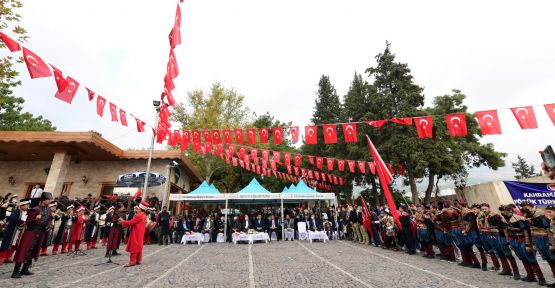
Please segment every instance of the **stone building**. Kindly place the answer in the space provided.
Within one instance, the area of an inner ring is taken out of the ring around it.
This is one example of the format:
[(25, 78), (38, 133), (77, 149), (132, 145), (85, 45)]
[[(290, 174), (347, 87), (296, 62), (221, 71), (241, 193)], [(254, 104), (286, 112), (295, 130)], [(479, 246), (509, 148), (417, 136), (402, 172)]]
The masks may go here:
[[(145, 150), (122, 150), (94, 132), (39, 132), (17, 131), (0, 131), (0, 197), (9, 193), (18, 194), (20, 198), (27, 197), (34, 186), (38, 183), (45, 191), (52, 192), (56, 198), (63, 192), (70, 198), (84, 198), (89, 194), (98, 199), (105, 195), (109, 195), (113, 193), (119, 175), (141, 171), (145, 171), (149, 152)], [(191, 190), (191, 186), (200, 183), (202, 177), (198, 170), (180, 150), (158, 150), (153, 152), (151, 171), (166, 176), (169, 181), (162, 185), (148, 188), (148, 197), (154, 193), (160, 200), (171, 193), (186, 193)]]

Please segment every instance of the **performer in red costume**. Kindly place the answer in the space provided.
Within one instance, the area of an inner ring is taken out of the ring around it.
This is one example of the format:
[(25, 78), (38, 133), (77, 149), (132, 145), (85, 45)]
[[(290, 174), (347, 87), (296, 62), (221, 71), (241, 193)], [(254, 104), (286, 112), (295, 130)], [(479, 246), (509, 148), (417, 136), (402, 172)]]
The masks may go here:
[(82, 232), (84, 220), (84, 214), (85, 208), (81, 205), (76, 211), (78, 212), (77, 216), (74, 216), (73, 220), (73, 224), (72, 228), (69, 248), (69, 252), (73, 251), (71, 250), (73, 244), (75, 251), (79, 250), (79, 248), (83, 238)]
[(126, 251), (130, 253), (130, 259), (129, 263), (124, 266), (128, 267), (141, 264), (142, 260), (142, 252), (143, 248), (145, 231), (146, 223), (146, 216), (144, 212), (149, 206), (149, 205), (146, 201), (142, 201), (136, 209), (135, 212), (135, 216), (131, 220), (127, 220), (119, 219), (117, 223), (125, 227), (130, 227), (130, 233), (126, 248)]

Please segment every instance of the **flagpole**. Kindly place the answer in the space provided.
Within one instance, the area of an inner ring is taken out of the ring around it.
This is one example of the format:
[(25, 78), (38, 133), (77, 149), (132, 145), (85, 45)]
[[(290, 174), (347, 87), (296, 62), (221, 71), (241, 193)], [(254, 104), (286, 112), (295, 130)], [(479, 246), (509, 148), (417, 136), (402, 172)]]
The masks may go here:
[[(148, 186), (148, 182), (152, 157), (156, 135), (153, 133), (150, 146), (148, 159), (147, 163), (145, 181), (143, 189), (142, 198), (146, 199), (147, 192)], [(155, 129), (158, 126), (160, 107), (161, 104), (166, 105), (160, 101), (154, 99), (153, 103), (155, 110), (155, 121), (154, 125)], [(167, 181), (169, 181), (169, 174), (168, 177)]]

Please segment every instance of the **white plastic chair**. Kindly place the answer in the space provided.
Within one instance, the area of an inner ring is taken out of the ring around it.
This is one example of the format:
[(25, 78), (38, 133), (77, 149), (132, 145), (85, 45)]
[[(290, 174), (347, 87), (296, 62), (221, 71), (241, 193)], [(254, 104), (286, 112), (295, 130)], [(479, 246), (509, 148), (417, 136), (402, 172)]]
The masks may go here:
[(223, 234), (224, 233), (218, 233), (216, 241), (218, 243), (223, 243), (225, 242), (225, 238)]
[(298, 227), (299, 240), (307, 240), (308, 236), (306, 222), (299, 222), (297, 223)]
[(285, 238), (286, 242), (287, 240), (291, 240), (292, 241), (294, 237), (294, 230), (286, 230), (285, 233)]
[(204, 237), (203, 242), (206, 243), (210, 242), (210, 234), (208, 233), (204, 233), (203, 236)]
[(270, 237), (271, 241), (277, 241), (278, 239), (277, 240), (277, 236), (276, 232), (272, 231), (274, 232), (271, 232), (271, 236)]

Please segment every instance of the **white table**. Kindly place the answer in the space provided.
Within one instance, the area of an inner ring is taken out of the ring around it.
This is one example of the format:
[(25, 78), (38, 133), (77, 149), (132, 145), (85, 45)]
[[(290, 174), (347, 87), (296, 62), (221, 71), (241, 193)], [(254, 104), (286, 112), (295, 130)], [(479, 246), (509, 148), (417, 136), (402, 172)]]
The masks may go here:
[(237, 244), (237, 242), (248, 242), (249, 244), (253, 244), (255, 240), (256, 241), (265, 241), (267, 244), (270, 239), (269, 235), (266, 233), (261, 232), (261, 233), (250, 234), (242, 233), (237, 234), (237, 233), (232, 234), (232, 240), (234, 244)]
[(203, 234), (199, 233), (194, 233), (190, 234), (185, 234), (182, 239), (181, 243), (184, 244), (185, 244), (188, 242), (197, 242), (199, 246), (202, 242), (203, 242), (204, 238)]
[(328, 236), (327, 236), (325, 231), (308, 231), (308, 238), (309, 242), (312, 242), (314, 240), (323, 240), (324, 243), (329, 240)]

